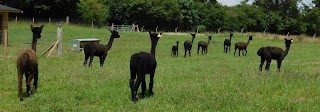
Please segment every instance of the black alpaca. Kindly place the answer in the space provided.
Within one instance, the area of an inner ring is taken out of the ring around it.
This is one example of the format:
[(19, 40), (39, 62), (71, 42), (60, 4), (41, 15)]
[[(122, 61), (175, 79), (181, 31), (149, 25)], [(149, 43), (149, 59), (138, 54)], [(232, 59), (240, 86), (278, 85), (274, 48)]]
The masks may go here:
[(280, 71), (280, 69), (282, 61), (287, 55), (289, 51), (290, 46), (293, 41), (292, 39), (287, 39), (285, 38), (286, 49), (284, 52), (281, 48), (272, 46), (265, 47), (261, 47), (257, 52), (257, 55), (261, 57), (261, 63), (259, 69), (261, 72), (262, 70), (262, 68), (265, 61), (266, 60), (267, 62), (265, 70), (268, 71), (269, 71), (270, 63), (271, 63), (271, 59), (277, 60), (278, 71)]
[(196, 35), (196, 33), (192, 34), (194, 33), (190, 33), (192, 37), (192, 41), (188, 40), (187, 39), (184, 43), (185, 52), (184, 56), (185, 58), (188, 50), (189, 53), (189, 58), (191, 55), (191, 51), (193, 42)]
[(154, 74), (156, 69), (157, 63), (155, 57), (156, 46), (159, 39), (162, 35), (162, 33), (158, 34), (149, 32), (151, 41), (151, 53), (143, 52), (136, 53), (131, 56), (130, 63), (130, 71), (131, 77), (129, 81), (130, 88), (131, 90), (132, 100), (133, 102), (137, 102), (138, 101), (137, 94), (138, 89), (141, 83), (142, 90), (141, 95), (143, 99), (145, 96), (146, 86), (146, 82), (145, 80), (146, 74), (150, 74), (149, 93), (150, 96), (154, 95), (153, 94)]
[[(249, 44), (252, 39), (252, 36), (249, 36), (249, 38), (247, 42), (248, 43), (240, 42), (236, 43), (235, 45), (235, 49), (234, 54), (235, 55), (237, 49), (239, 50), (238, 53), (240, 57), (240, 51), (242, 51), (243, 56), (246, 56), (247, 52), (247, 48)], [(245, 54), (244, 52), (245, 50)]]
[(171, 57), (173, 54), (174, 58), (176, 55), (178, 58), (178, 49), (179, 41), (176, 41), (176, 46), (172, 46)]
[[(31, 24), (31, 30), (33, 34), (32, 47), (32, 49), (28, 48), (23, 48), (25, 49), (21, 50), (18, 56), (16, 64), (17, 64), (18, 78), (18, 96), (20, 99), (20, 101), (23, 101), (22, 90), (22, 84), (23, 74), (25, 74), (26, 80), (26, 87), (27, 96), (30, 97), (31, 97), (32, 94), (34, 94), (37, 88), (38, 80), (38, 64), (36, 54), (36, 50), (37, 38), (38, 40), (41, 36), (43, 25), (40, 27), (33, 27)], [(30, 84), (32, 80), (34, 78), (33, 87), (31, 91)]]
[(198, 49), (197, 53), (199, 54), (200, 46), (202, 50), (202, 55), (203, 53), (207, 54), (207, 49), (209, 44), (212, 37), (210, 36), (208, 36), (208, 42), (207, 43), (203, 41), (199, 41), (198, 44)]
[(228, 48), (230, 53), (231, 40), (233, 35), (231, 32), (230, 36), (230, 39), (225, 39), (224, 44), (224, 52), (227, 53), (228, 52)]
[(109, 50), (111, 49), (113, 41), (116, 38), (120, 38), (120, 36), (117, 31), (111, 31), (110, 29), (111, 35), (110, 39), (107, 45), (105, 45), (94, 43), (90, 43), (86, 44), (84, 48), (85, 58), (83, 66), (85, 66), (87, 63), (88, 58), (90, 57), (89, 67), (90, 67), (93, 60), (94, 55), (95, 56), (98, 56), (100, 59), (100, 67), (102, 67), (104, 63), (104, 62)]

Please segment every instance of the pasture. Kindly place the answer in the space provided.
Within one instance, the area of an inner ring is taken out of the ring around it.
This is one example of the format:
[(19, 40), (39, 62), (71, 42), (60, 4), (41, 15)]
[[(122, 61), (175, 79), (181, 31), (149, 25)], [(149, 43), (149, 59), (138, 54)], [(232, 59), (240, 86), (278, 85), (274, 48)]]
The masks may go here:
[[(30, 24), (23, 22), (11, 22), (9, 25), (9, 37), (8, 60), (0, 60), (0, 111), (315, 111), (320, 110), (320, 63), (319, 52), (320, 44), (315, 42), (300, 42), (296, 40), (291, 45), (289, 53), (282, 63), (281, 72), (277, 72), (277, 68), (276, 61), (272, 61), (269, 72), (265, 72), (263, 66), (263, 72), (259, 72), (260, 57), (257, 55), (257, 51), (260, 47), (272, 45), (285, 49), (284, 39), (275, 40), (263, 37), (268, 35), (249, 33), (241, 34), (236, 32), (232, 38), (231, 53), (227, 54), (223, 52), (223, 40), (230, 37), (228, 33), (212, 34), (212, 38), (206, 55), (197, 54), (196, 51), (198, 41), (202, 40), (207, 42), (207, 36), (198, 34), (194, 40), (191, 57), (183, 58), (184, 53), (183, 42), (186, 40), (191, 40), (191, 34), (181, 34), (177, 35), (170, 33), (166, 33), (159, 39), (156, 51), (156, 59), (158, 64), (155, 75), (154, 89), (154, 96), (145, 99), (141, 99), (136, 103), (132, 103), (129, 85), (130, 74), (129, 65), (130, 56), (135, 53), (142, 51), (150, 52), (151, 43), (147, 32), (140, 33), (130, 32), (120, 32), (120, 38), (114, 40), (112, 48), (110, 50), (103, 67), (99, 67), (99, 57), (94, 57), (92, 67), (83, 67), (84, 53), (80, 52), (69, 51), (70, 40), (80, 38), (97, 38), (101, 40), (100, 43), (106, 45), (110, 37), (110, 31), (106, 29), (93, 29), (80, 26), (70, 25), (63, 25), (63, 53), (62, 57), (56, 57), (56, 49), (50, 58), (38, 57), (47, 50), (56, 39), (56, 24), (45, 24), (42, 32), (42, 36), (38, 41), (37, 48), (37, 52), (39, 67), (39, 79), (37, 92), (30, 98), (26, 98), (25, 87), (25, 80), (23, 84), (24, 101), (19, 101), (16, 62), (16, 58), (20, 50), (25, 47), (31, 48), (32, 34), (30, 30)], [(233, 56), (235, 42), (247, 42), (249, 34), (253, 36), (253, 40), (249, 43), (247, 56)], [(179, 49), (179, 57), (170, 57), (171, 47), (176, 44), (176, 40), (180, 40)], [(0, 51), (1, 59), (3, 59), (3, 48), (2, 45)], [(150, 77), (147, 76), (147, 84)], [(142, 92), (140, 87), (138, 93)], [(42, 24), (38, 24), (34, 26), (39, 26)]]

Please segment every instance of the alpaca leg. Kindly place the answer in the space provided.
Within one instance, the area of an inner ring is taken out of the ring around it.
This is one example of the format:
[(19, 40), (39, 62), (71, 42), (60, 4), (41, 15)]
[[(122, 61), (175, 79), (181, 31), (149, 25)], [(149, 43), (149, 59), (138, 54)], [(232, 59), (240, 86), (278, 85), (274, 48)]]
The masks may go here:
[(226, 54), (226, 46), (224, 44), (224, 51)]
[(145, 78), (142, 78), (142, 82), (141, 86), (142, 90), (141, 95), (142, 98), (145, 98), (146, 84)]
[(239, 48), (238, 50), (238, 54), (240, 57), (240, 54), (241, 50)]
[(22, 92), (22, 80), (23, 76), (22, 71), (21, 73), (19, 69), (18, 76), (18, 95), (20, 99), (20, 101), (23, 101)]
[(100, 56), (100, 67), (103, 67), (104, 62), (106, 57), (104, 56)]
[(187, 49), (185, 47), (185, 52), (184, 57), (186, 57), (186, 55)]
[(245, 57), (247, 53), (247, 52), (246, 48), (245, 50), (244, 48), (245, 52)]
[(90, 57), (89, 67), (93, 66), (92, 65), (93, 58), (94, 56), (93, 55), (91, 56)]
[(237, 48), (235, 45), (234, 55), (234, 57), (237, 49)]
[(207, 54), (208, 50), (207, 52), (207, 48), (205, 48), (205, 54)]
[(197, 54), (199, 54), (200, 46), (198, 46)]
[(262, 68), (265, 61), (265, 59), (261, 57), (261, 61), (259, 69), (259, 71), (262, 71)]
[(177, 54), (176, 52), (178, 58), (179, 54), (179, 50), (178, 49), (176, 50)]
[(134, 84), (132, 96), (132, 101), (137, 102), (138, 101), (137, 94), (138, 89), (142, 81), (142, 78), (144, 78), (145, 74), (138, 74), (137, 80), (135, 84)]
[(176, 51), (176, 55), (178, 58), (178, 48)]
[(230, 53), (230, 49), (231, 49), (229, 45), (228, 48)]
[(278, 72), (280, 72), (281, 65), (282, 61), (277, 61)]
[(172, 49), (171, 54), (171, 58), (173, 55), (174, 51)]
[(189, 58), (191, 55), (191, 47), (188, 51), (189, 53)]
[(153, 94), (153, 89), (154, 79), (153, 81), (154, 77), (154, 72), (150, 74), (150, 78), (149, 89), (149, 95), (152, 96)]
[(136, 71), (131, 69), (130, 68), (130, 73), (131, 77), (129, 81), (129, 84), (132, 94), (134, 93), (134, 82), (136, 78)]
[(37, 87), (38, 83), (38, 67), (36, 67), (35, 70), (34, 76), (34, 80), (33, 84), (32, 93), (31, 91), (32, 94), (36, 92)]
[(30, 90), (30, 85), (32, 84), (30, 84), (33, 78), (34, 74), (33, 72), (30, 76), (29, 74), (29, 78), (28, 76), (26, 84), (27, 88), (27, 93), (28, 97), (31, 97), (32, 94)]
[(271, 59), (267, 59), (267, 62), (265, 70), (268, 71), (269, 71), (270, 66), (271, 62)]
[(87, 63), (87, 61), (89, 57), (89, 55), (85, 55), (85, 59), (83, 65), (84, 67)]

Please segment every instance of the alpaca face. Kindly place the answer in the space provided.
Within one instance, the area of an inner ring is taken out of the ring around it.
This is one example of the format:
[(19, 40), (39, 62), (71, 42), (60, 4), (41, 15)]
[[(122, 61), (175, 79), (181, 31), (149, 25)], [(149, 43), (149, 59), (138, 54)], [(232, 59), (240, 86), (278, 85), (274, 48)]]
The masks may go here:
[(249, 40), (252, 40), (252, 36), (249, 36)]
[(36, 38), (41, 38), (41, 33), (44, 25), (43, 25), (39, 27), (33, 27), (33, 25), (31, 25), (31, 30), (33, 34), (33, 37)]
[(233, 35), (233, 33), (230, 33), (230, 37), (234, 36)]
[(212, 38), (212, 36), (208, 36), (209, 40), (213, 39)]
[(116, 38), (120, 38), (120, 36), (118, 32), (114, 30), (112, 31), (110, 29), (111, 34), (112, 32), (111, 36), (111, 37)]
[(285, 41), (286, 47), (290, 47), (291, 43), (293, 43), (293, 39), (289, 39), (285, 38)]
[(190, 33), (193, 39), (194, 37), (195, 39), (196, 33)]
[(152, 33), (149, 31), (150, 36), (151, 40), (152, 43), (156, 43), (154, 44), (157, 45), (157, 43), (160, 37), (162, 37), (162, 33), (158, 34), (159, 33)]

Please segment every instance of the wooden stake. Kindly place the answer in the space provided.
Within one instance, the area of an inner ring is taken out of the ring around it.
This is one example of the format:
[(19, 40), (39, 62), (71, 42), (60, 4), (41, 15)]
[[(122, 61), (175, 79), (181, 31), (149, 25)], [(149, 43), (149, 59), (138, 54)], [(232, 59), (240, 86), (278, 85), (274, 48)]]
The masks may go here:
[(62, 54), (62, 26), (58, 26), (57, 29), (57, 34), (58, 48), (58, 56), (61, 56)]
[(59, 42), (58, 39), (50, 50), (47, 56), (48, 58), (50, 56), (52, 52), (56, 47), (58, 44)]
[(6, 60), (7, 56), (7, 51), (8, 39), (7, 30), (4, 30), (4, 35), (3, 33), (4, 39), (4, 60)]

